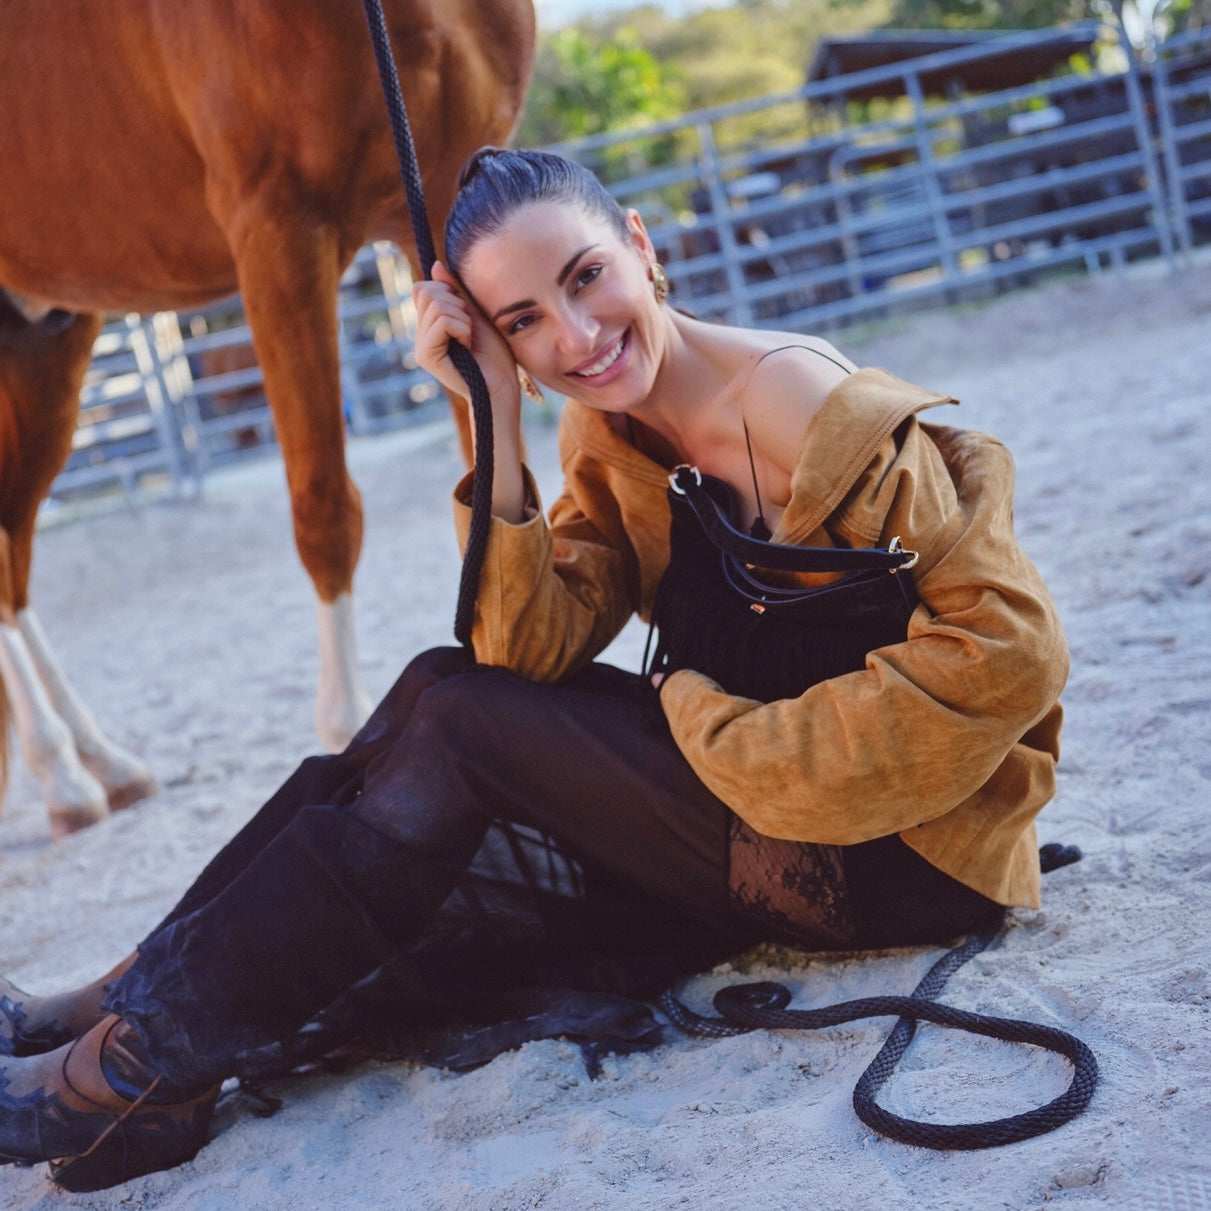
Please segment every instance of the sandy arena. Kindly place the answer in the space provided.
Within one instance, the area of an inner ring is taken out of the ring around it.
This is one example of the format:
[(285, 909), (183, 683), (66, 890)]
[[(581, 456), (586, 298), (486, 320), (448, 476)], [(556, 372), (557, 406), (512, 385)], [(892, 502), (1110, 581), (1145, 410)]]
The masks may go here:
[[(1043, 909), (1013, 914), (1002, 942), (954, 976), (942, 999), (989, 1014), (1027, 1017), (1078, 1033), (1098, 1054), (1103, 1081), (1087, 1113), (1037, 1140), (980, 1152), (937, 1152), (891, 1143), (865, 1128), (849, 1106), (853, 1085), (891, 1026), (887, 1018), (813, 1033), (760, 1033), (714, 1042), (676, 1036), (654, 1051), (607, 1059), (602, 1079), (589, 1082), (577, 1048), (561, 1040), (532, 1043), (464, 1076), (403, 1064), (368, 1064), (349, 1075), (292, 1081), (278, 1115), (259, 1120), (238, 1104), (220, 1109), (211, 1141), (191, 1164), (88, 1197), (57, 1192), (42, 1169), (0, 1168), (0, 1208), (514, 1211), (627, 1211), (688, 1207), (713, 1211), (1100, 1208), (1152, 1210), (1211, 1208), (1211, 743), (1211, 262), (1172, 277), (1157, 263), (833, 335), (855, 360), (958, 395), (964, 406), (928, 418), (998, 434), (1018, 459), (1017, 528), (1060, 603), (1073, 655), (1058, 797), (1040, 817), (1040, 840), (1079, 844), (1085, 860), (1045, 877)], [(65, 665), (106, 729), (151, 762), (164, 787), (157, 797), (53, 846), (38, 788), (17, 755), (0, 831), (0, 969), (30, 991), (65, 989), (109, 969), (171, 906), (191, 878), (313, 746), (314, 622), (311, 588), (294, 555), (281, 463), (273, 459), (210, 477), (201, 502), (156, 504), (45, 527), (36, 554), (34, 600)], [(458, 568), (448, 496), (461, 468), (449, 426), (354, 442), (350, 457), (367, 506), (367, 538), (357, 584), (361, 658), (372, 695), (383, 692), (415, 651), (450, 641)], [(1069, 1068), (1050, 1054), (924, 1026), (883, 1100), (895, 1112), (944, 1122), (999, 1117), (1050, 1100), (1068, 1084)], [(740, 974), (786, 981), (802, 1005), (911, 989), (940, 951), (922, 949), (836, 958), (765, 949), (690, 983), (686, 998), (706, 1010), (713, 987)], [(559, 483), (552, 426), (530, 426), (531, 458), (548, 504)], [(643, 639), (634, 623), (608, 657), (635, 668)]]

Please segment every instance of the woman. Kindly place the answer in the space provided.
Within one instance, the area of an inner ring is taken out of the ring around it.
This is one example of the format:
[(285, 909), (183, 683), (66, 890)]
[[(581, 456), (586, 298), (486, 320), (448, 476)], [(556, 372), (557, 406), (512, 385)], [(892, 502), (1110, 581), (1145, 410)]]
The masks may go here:
[[(1038, 903), (1034, 817), (1052, 793), (1067, 653), (1047, 591), (1012, 537), (1012, 463), (992, 438), (919, 423), (918, 411), (953, 400), (853, 365), (823, 340), (705, 324), (668, 306), (667, 282), (639, 216), (621, 211), (590, 173), (554, 155), (485, 149), (471, 160), (446, 230), (447, 263), (416, 288), (418, 361), (453, 392), (463, 386), (446, 353), (451, 338), (472, 349), (486, 376), (494, 417), (493, 515), (474, 628), (475, 658), (451, 648), (415, 659), (344, 754), (306, 760), (128, 960), (90, 987), (52, 999), (0, 988), (0, 1049), (9, 1053), (0, 1087), (0, 1157), (51, 1161), (60, 1184), (87, 1189), (183, 1161), (202, 1145), (219, 1083), (251, 1058), (282, 1044), (369, 974), (391, 967), (406, 1010), (441, 1010), (568, 969), (587, 985), (641, 989), (771, 935), (803, 946), (899, 944), (943, 939), (993, 922), (1006, 906)], [(695, 599), (680, 622), (666, 607), (685, 568), (670, 570), (668, 469), (684, 462), (730, 486), (743, 526), (785, 544), (885, 548), (895, 535), (920, 554), (914, 574), (920, 601), (902, 632), (844, 672), (769, 701), (731, 687), (671, 657), (647, 680), (591, 662), (632, 614), (661, 614), (663, 651), (697, 627)], [(521, 455), (519, 373), (569, 397), (561, 423), (564, 490), (546, 522)], [(458, 529), (468, 529), (470, 477), (455, 490)]]

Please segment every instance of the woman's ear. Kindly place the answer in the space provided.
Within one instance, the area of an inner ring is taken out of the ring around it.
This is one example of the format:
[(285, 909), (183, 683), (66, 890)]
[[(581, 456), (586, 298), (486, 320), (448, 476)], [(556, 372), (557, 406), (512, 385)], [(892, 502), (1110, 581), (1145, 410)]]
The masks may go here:
[(645, 264), (651, 264), (656, 258), (654, 247), (642, 219), (637, 210), (629, 207), (625, 212), (626, 225), (632, 244), (640, 254)]

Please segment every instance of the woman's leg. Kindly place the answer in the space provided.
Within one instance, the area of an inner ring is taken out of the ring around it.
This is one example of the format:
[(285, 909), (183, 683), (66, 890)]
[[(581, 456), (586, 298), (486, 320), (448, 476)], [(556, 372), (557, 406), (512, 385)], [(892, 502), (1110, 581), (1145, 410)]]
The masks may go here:
[(175, 915), (140, 948), (140, 958), (112, 992), (107, 1006), (134, 1024), (159, 1071), (179, 1083), (228, 1075), (240, 1054), (286, 1037), (353, 984), (420, 937), (476, 856), (497, 817), (553, 833), (570, 856), (696, 917), (705, 931), (727, 922), (727, 810), (703, 787), (668, 737), (644, 729), (628, 675), (598, 667), (557, 686), (536, 685), (497, 669), (475, 668), (438, 679), (425, 689), (394, 739), (377, 747), (351, 799), (305, 806), (216, 894), (188, 915)]
[(897, 834), (846, 848), (844, 859), (858, 945), (873, 948), (929, 944), (945, 944), (962, 934), (995, 929), (1001, 922), (1007, 909), (958, 882), (933, 866), (904, 843)]
[(301, 808), (313, 804), (337, 804), (347, 802), (359, 794), (366, 765), (393, 744), (406, 723), (420, 695), (441, 679), (468, 670), (475, 663), (465, 648), (446, 647), (428, 650), (412, 659), (359, 732), (341, 753), (309, 756), (230, 842), (219, 852), (154, 932), (203, 906), (246, 869), (250, 862), (290, 823)]
[[(308, 757), (246, 825), (210, 862), (178, 903), (150, 935), (202, 907), (236, 878), (306, 804), (346, 802), (358, 793), (365, 765), (396, 738), (420, 694), (447, 675), (465, 671), (473, 662), (464, 648), (442, 648), (425, 652), (412, 660), (349, 746), (340, 754)], [(87, 986), (54, 996), (33, 996), (0, 977), (0, 1055), (27, 1055), (53, 1049), (77, 1037), (105, 1016), (102, 1006), (110, 985), (133, 963), (134, 951), (109, 972)]]

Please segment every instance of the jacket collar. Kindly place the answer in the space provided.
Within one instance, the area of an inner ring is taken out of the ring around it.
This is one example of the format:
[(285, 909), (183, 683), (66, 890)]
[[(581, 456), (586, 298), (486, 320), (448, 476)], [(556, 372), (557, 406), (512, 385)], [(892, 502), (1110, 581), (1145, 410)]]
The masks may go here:
[[(776, 538), (792, 543), (817, 529), (849, 493), (882, 444), (905, 420), (922, 409), (946, 403), (957, 404), (956, 398), (914, 386), (881, 369), (865, 368), (853, 373), (830, 392), (805, 431), (792, 475), (792, 499), (780, 522)], [(607, 414), (569, 398), (562, 417), (567, 436), (581, 451), (635, 478), (653, 484), (666, 484), (668, 471), (615, 432)]]

